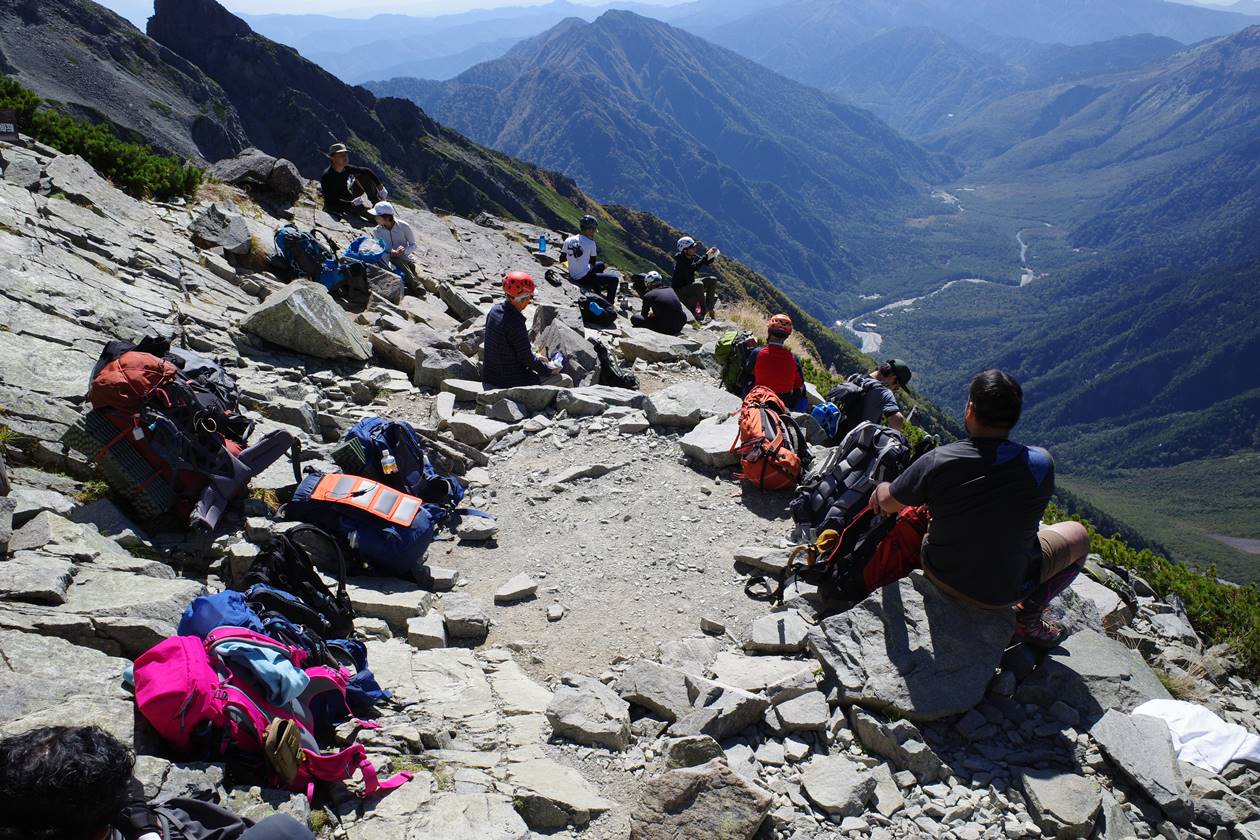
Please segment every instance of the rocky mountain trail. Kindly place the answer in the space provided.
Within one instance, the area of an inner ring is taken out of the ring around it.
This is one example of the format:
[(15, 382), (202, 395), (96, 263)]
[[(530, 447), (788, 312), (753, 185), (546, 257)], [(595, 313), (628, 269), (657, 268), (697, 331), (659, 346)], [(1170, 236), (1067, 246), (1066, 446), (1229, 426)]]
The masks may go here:
[[(315, 283), (283, 283), (263, 267), (274, 228), (293, 219), (344, 244), (363, 232), (318, 211), (310, 184), (292, 202), (278, 201), (269, 175), (284, 167), (252, 150), (219, 168), (244, 186), (213, 182), (197, 200), (156, 205), (122, 195), (81, 162), (41, 147), (0, 145), (4, 161), (32, 161), (0, 184), (0, 397), (12, 491), (0, 500), (0, 696), (0, 734), (51, 724), (98, 724), (137, 749), (139, 782), (149, 796), (205, 788), (254, 818), (281, 809), (345, 840), (568, 837), (609, 840), (697, 837), (746, 838), (1191, 838), (1246, 840), (1260, 836), (1260, 772), (1235, 761), (1219, 774), (1176, 759), (1168, 722), (1131, 712), (1150, 699), (1189, 698), (1251, 733), (1260, 729), (1256, 686), (1233, 673), (1227, 648), (1206, 649), (1179, 604), (1096, 563), (1056, 604), (1072, 635), (1048, 654), (1013, 644), (1006, 616), (975, 616), (916, 575), (873, 595), (848, 612), (820, 620), (808, 586), (776, 612), (740, 592), (752, 572), (777, 573), (788, 560), (788, 497), (745, 489), (731, 474), (736, 398), (716, 387), (711, 349), (728, 324), (717, 322), (677, 338), (581, 324), (572, 287), (541, 282), (531, 324), (540, 347), (564, 350), (576, 388), (486, 389), (479, 381), (480, 326), (505, 271), (531, 267), (539, 235), (554, 243), (560, 233), (489, 217), (476, 221), (399, 207), (417, 234), (420, 295), (373, 299), (364, 312), (348, 312)], [(119, 676), (136, 656), (172, 633), (191, 598), (232, 585), (286, 525), (272, 515), (296, 484), (290, 464), (269, 467), (208, 539), (145, 520), (104, 491), (91, 465), (60, 442), (82, 413), (88, 375), (104, 341), (156, 333), (227, 362), (260, 433), (284, 428), (302, 442), (305, 468), (336, 472), (335, 449), (347, 427), (369, 413), (407, 420), (468, 483), (468, 503), (495, 518), (466, 521), (427, 551), (433, 592), (402, 580), (354, 576), (347, 587), (375, 676), (392, 694), (373, 730), (342, 725), (338, 742), (359, 741), (378, 764), (415, 772), (413, 782), (380, 799), (361, 800), (345, 789), (312, 813), (304, 797), (235, 784), (221, 766), (177, 761), (138, 716)], [(604, 386), (596, 341), (638, 378), (639, 391)]]

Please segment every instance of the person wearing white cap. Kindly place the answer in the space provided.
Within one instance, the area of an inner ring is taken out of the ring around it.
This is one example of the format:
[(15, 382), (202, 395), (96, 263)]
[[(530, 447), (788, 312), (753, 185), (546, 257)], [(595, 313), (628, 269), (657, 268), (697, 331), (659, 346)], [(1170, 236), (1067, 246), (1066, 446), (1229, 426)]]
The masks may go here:
[(409, 223), (396, 217), (395, 209), (390, 202), (381, 201), (374, 206), (372, 212), (377, 225), (373, 232), (373, 236), (389, 254), (391, 263), (406, 273), (408, 289), (413, 293), (417, 293), (419, 289), (414, 259), (417, 243), (414, 232)]
[(720, 253), (717, 248), (709, 248), (703, 255), (697, 254), (698, 246), (696, 240), (689, 236), (684, 236), (678, 240), (675, 253), (675, 267), (672, 279), (672, 287), (698, 323), (705, 317), (712, 319), (715, 313), (717, 277), (708, 276), (697, 280), (696, 271), (711, 265)]

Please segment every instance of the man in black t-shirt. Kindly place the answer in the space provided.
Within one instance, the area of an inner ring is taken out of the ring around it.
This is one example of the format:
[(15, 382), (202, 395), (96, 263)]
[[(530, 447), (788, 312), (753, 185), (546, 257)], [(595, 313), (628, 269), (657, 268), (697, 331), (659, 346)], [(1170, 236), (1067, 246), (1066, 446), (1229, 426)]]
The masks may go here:
[(1041, 530), (1041, 518), (1054, 490), (1054, 461), (1046, 450), (1013, 442), (1008, 435), (1020, 417), (1023, 391), (1012, 377), (995, 369), (980, 373), (972, 382), (965, 417), (969, 439), (943, 446), (925, 455), (892, 482), (880, 484), (872, 495), (871, 506), (888, 515), (911, 505), (927, 505), (932, 520), (922, 548), (922, 567), (931, 581), (956, 599), (984, 608), (1017, 607), (1016, 635), (1037, 645), (1054, 646), (1064, 631), (1045, 615), (1049, 602), (1070, 584), (1083, 567), (1089, 544), (1088, 531), (1077, 522), (1064, 522)]
[[(370, 212), (372, 205), (387, 198), (387, 191), (376, 174), (368, 168), (349, 165), (349, 150), (344, 144), (336, 143), (329, 150), (330, 165), (320, 177), (325, 211), (331, 214), (353, 214), (369, 221), (375, 221)], [(361, 206), (354, 201), (365, 196), (367, 206)]]
[(681, 334), (689, 318), (687, 310), (667, 281), (659, 272), (651, 271), (644, 277), (644, 287), (643, 302), (641, 314), (631, 316), (632, 326), (643, 327), (664, 334), (675, 336)]

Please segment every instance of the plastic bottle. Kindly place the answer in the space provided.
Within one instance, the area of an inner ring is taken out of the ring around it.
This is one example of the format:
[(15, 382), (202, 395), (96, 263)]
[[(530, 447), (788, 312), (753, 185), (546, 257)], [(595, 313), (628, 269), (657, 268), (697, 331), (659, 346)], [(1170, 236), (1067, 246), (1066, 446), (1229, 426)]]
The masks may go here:
[(547, 251), (547, 240), (545, 235), (540, 235), (538, 242), (538, 252), (545, 254)]
[(384, 449), (380, 461), (381, 470), (383, 474), (388, 475), (394, 474), (398, 472), (398, 468), (396, 459), (388, 449)]
[(551, 357), (550, 361), (553, 366), (558, 368), (564, 365), (565, 357), (563, 352), (557, 350)]

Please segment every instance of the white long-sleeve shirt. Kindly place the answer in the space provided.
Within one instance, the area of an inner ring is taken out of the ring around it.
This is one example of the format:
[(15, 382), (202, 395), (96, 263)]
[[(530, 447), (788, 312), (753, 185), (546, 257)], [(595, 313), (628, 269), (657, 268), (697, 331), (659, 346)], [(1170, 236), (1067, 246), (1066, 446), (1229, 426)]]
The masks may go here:
[(402, 258), (411, 259), (417, 247), (417, 242), (413, 231), (410, 225), (401, 219), (395, 218), (393, 229), (388, 229), (382, 225), (378, 225), (373, 232), (374, 237), (388, 252), (399, 246), (404, 248)]

